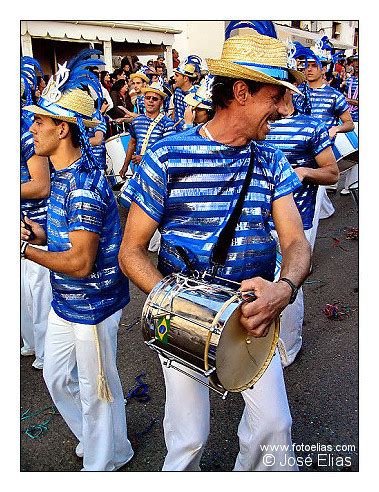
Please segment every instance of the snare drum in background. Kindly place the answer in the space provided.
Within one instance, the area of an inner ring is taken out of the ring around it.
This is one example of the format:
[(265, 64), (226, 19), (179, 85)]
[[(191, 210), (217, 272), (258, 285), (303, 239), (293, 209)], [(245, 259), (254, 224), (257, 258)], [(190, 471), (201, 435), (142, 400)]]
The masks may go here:
[(335, 156), (337, 162), (342, 159), (352, 154), (358, 150), (358, 124), (359, 123), (355, 122), (355, 128), (353, 131), (345, 133), (337, 133), (334, 142), (332, 149)]
[[(105, 144), (106, 150), (106, 154), (107, 174), (115, 176), (118, 183), (122, 181), (119, 175), (121, 169), (124, 163), (125, 158), (128, 145), (130, 138), (130, 134), (126, 132), (121, 134), (113, 136), (106, 140)], [(132, 172), (128, 169), (127, 177), (131, 178)]]
[[(146, 300), (142, 314), (142, 330), (146, 344), (166, 359), (166, 365), (181, 372), (214, 390), (225, 398), (227, 392), (240, 392), (253, 386), (267, 368), (274, 354), (279, 334), (279, 320), (273, 322), (266, 337), (255, 338), (249, 334), (240, 323), (241, 304), (248, 301), (254, 302), (252, 294), (239, 292), (235, 289), (176, 273), (163, 278), (153, 289)], [(194, 376), (188, 369), (192, 369), (195, 373), (208, 378), (208, 383)]]

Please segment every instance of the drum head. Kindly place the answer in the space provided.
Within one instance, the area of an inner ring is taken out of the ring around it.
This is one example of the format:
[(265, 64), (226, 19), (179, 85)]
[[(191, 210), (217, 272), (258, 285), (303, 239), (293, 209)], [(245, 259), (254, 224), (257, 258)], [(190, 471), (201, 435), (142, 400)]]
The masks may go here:
[(254, 385), (264, 372), (268, 366), (273, 356), (278, 338), (279, 334), (279, 323), (273, 322), (268, 333), (265, 337), (256, 338), (251, 336), (240, 323), (241, 310), (236, 309), (224, 327), (221, 336), (216, 355), (216, 370), (218, 379), (222, 385), (227, 391), (236, 392), (242, 391)]

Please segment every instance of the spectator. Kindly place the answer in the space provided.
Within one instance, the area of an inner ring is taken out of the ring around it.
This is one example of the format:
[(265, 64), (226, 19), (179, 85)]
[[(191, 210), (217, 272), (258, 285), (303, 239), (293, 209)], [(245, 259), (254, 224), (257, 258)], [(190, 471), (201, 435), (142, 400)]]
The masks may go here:
[(125, 79), (121, 78), (114, 83), (111, 90), (110, 95), (113, 102), (113, 108), (108, 112), (110, 117), (117, 120), (133, 117), (133, 105), (131, 101), (128, 91), (128, 85)]
[(121, 70), (123, 70), (126, 79), (129, 80), (130, 76), (130, 75), (132, 72), (132, 67), (131, 62), (130, 62), (128, 57), (126, 56), (123, 58), (122, 58), (120, 66)]
[(172, 54), (173, 68), (177, 68), (178, 67), (180, 63), (179, 56), (178, 52), (174, 49), (172, 50)]

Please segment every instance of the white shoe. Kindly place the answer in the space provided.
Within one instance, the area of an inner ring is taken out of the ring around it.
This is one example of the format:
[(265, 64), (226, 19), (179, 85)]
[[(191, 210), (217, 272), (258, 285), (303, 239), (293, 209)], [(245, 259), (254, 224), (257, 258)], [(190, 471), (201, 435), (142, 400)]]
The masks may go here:
[(42, 370), (43, 368), (43, 361), (40, 359), (36, 358), (34, 362), (32, 363), (32, 367), (36, 368), (34, 369)]
[(23, 346), (21, 349), (21, 355), (24, 356), (30, 356), (35, 355), (35, 353), (34, 349)]
[(340, 195), (349, 195), (350, 193), (350, 191), (348, 189), (344, 188), (340, 191)]
[(75, 454), (80, 458), (82, 458), (84, 456), (84, 452), (82, 443), (80, 442), (79, 442), (75, 449)]

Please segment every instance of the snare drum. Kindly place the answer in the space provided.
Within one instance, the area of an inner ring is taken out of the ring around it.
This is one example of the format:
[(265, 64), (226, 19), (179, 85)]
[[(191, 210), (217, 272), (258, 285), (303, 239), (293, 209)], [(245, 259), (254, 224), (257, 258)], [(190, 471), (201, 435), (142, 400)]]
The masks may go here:
[(203, 279), (189, 277), (179, 273), (174, 273), (161, 280), (150, 293), (145, 303), (142, 314), (142, 328), (144, 339), (148, 346), (167, 359), (167, 365), (179, 370), (189, 376), (194, 377), (185, 370), (189, 368), (199, 374), (208, 378), (208, 385), (201, 379), (196, 379), (225, 397), (228, 392), (240, 392), (253, 386), (263, 374), (273, 357), (279, 334), (279, 320), (273, 322), (266, 337), (252, 338), (240, 323), (241, 309), (242, 303), (248, 301), (254, 302), (252, 294), (239, 292), (235, 289), (207, 282)]
[[(121, 181), (119, 173), (124, 163), (127, 149), (130, 138), (130, 134), (126, 132), (121, 134), (113, 136), (106, 140), (105, 145), (106, 150), (106, 154), (107, 174), (112, 174), (116, 176), (117, 183)], [(131, 177), (132, 174), (129, 168), (128, 170), (127, 176)]]
[(359, 123), (355, 122), (355, 127), (353, 131), (345, 133), (337, 133), (334, 142), (332, 149), (335, 156), (337, 162), (342, 159), (358, 151), (358, 124)]

